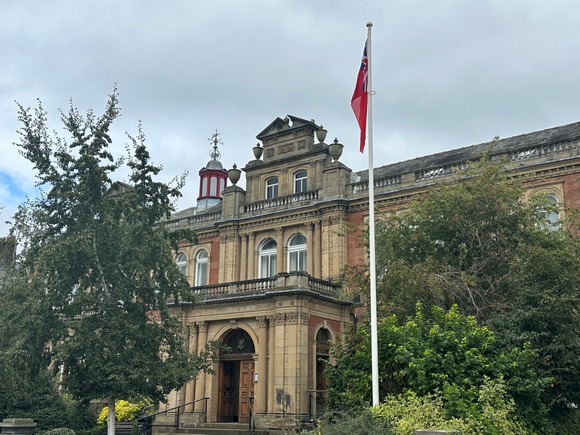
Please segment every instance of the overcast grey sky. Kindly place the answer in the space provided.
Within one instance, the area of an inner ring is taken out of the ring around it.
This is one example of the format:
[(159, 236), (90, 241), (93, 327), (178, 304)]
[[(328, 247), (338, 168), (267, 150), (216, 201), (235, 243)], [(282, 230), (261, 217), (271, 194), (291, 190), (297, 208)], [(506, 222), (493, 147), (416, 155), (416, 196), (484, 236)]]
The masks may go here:
[(376, 166), (503, 137), (539, 130), (580, 120), (580, 88), (577, 83), (580, 67), (580, 4), (572, 0), (355, 0), (141, 1), (137, 0), (57, 1), (2, 0), (0, 38), (0, 206), (0, 236), (8, 232), (6, 223), (25, 196), (35, 194), (32, 168), (16, 150), (18, 122), (15, 100), (26, 106), (35, 106), (37, 97), (43, 102), (52, 129), (61, 130), (58, 109), (68, 110), (70, 99), (83, 113), (90, 108), (101, 114), (108, 95), (117, 83), (123, 115), (114, 126), (115, 151), (121, 154), (127, 141), (124, 132), (135, 133), (141, 119), (153, 160), (163, 166), (166, 181), (189, 170), (180, 209), (194, 205), (198, 194), (198, 171), (209, 161), (209, 137), (217, 128), (224, 143), (220, 150), (224, 167), (243, 166), (251, 159), (255, 136), (273, 120), (288, 114), (316, 121), (328, 130), (327, 142), (335, 137), (346, 146), (342, 161), (354, 170), (366, 169), (368, 156), (358, 153), (358, 126), (349, 106), (369, 20), (374, 24), (372, 31), (374, 154)]

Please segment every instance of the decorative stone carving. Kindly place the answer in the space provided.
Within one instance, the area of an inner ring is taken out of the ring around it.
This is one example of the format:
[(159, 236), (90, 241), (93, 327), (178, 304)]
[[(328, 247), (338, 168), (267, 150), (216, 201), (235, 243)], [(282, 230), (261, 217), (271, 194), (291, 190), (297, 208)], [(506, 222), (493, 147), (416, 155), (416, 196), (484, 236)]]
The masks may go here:
[(282, 325), (284, 324), (286, 319), (286, 315), (283, 313), (278, 313), (274, 315), (274, 323), (277, 325)]
[(279, 154), (285, 154), (293, 151), (294, 149), (294, 144), (289, 144), (285, 145), (281, 145), (278, 150)]
[(316, 132), (316, 136), (320, 144), (321, 142), (323, 144), (327, 134), (327, 130), (323, 128), (322, 124), (319, 129)]
[(257, 143), (256, 146), (253, 147), (253, 152), (255, 159), (259, 160), (261, 157), (263, 152), (263, 148), (261, 147), (259, 143)]
[(267, 324), (268, 320), (266, 316), (257, 316), (256, 319), (260, 328), (267, 327)]
[(342, 154), (344, 146), (343, 145), (339, 143), (337, 138), (335, 138), (334, 143), (330, 144), (328, 148), (329, 148), (329, 153), (332, 158), (334, 162), (337, 162)]
[(241, 175), (241, 170), (237, 169), (237, 165), (234, 163), (232, 169), (228, 170), (228, 177), (231, 183), (235, 186), (239, 180)]

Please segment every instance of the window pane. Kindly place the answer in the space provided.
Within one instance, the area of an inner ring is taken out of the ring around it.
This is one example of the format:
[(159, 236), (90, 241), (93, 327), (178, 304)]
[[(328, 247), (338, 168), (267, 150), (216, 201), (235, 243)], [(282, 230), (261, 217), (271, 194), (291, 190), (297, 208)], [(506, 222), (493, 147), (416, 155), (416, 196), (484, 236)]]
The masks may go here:
[(200, 250), (196, 257), (195, 286), (202, 286), (207, 285), (208, 281), (208, 253), (204, 250)]
[(307, 175), (306, 171), (299, 171), (295, 174), (294, 179), (294, 193), (301, 193), (306, 191), (307, 189)]
[(272, 177), (267, 180), (266, 185), (266, 198), (268, 199), (272, 199), (277, 197), (278, 195), (278, 177)]
[(307, 241), (305, 236), (301, 234), (295, 234), (290, 240), (288, 244), (288, 272), (299, 271), (306, 271), (306, 261), (307, 245)]
[(186, 276), (186, 267), (187, 259), (184, 253), (179, 253), (176, 259), (176, 265), (180, 273), (181, 273)]

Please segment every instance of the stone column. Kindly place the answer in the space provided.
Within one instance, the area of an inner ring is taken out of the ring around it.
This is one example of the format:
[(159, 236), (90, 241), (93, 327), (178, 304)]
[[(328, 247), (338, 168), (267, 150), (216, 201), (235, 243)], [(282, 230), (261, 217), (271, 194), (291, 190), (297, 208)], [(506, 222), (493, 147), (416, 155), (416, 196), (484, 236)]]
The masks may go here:
[(314, 254), (314, 260), (313, 258), (314, 266), (314, 277), (318, 278), (322, 278), (322, 264), (321, 241), (321, 222), (317, 221), (314, 225), (314, 233), (313, 238), (314, 250), (313, 248)]
[(274, 333), (273, 355), (273, 388), (272, 395), (273, 405), (271, 412), (281, 413), (288, 412), (287, 393), (286, 377), (287, 373), (287, 360), (288, 356), (286, 346), (286, 313), (276, 313), (274, 317), (275, 328)]
[(267, 377), (268, 381), (267, 396), (267, 412), (270, 414), (274, 413), (275, 407), (274, 408), (275, 400), (274, 375), (275, 353), (274, 339), (275, 327), (275, 316), (271, 315), (267, 317), (270, 325), (268, 332), (268, 368)]
[(240, 234), (241, 241), (240, 268), (240, 275), (239, 279), (243, 281), (247, 279), (248, 271), (248, 251), (247, 234), (245, 233)]
[(284, 253), (283, 234), (284, 233), (283, 228), (276, 228), (276, 232), (277, 254), (277, 273), (281, 273), (286, 271), (286, 262), (284, 257)]
[(247, 275), (247, 279), (255, 279), (257, 278), (255, 270), (255, 261), (256, 257), (255, 246), (255, 233), (251, 231), (248, 235), (248, 254)]
[(307, 260), (306, 271), (312, 276), (314, 276), (314, 268), (315, 260), (314, 249), (313, 228), (313, 224), (308, 222), (307, 227), (306, 237), (307, 241), (307, 252), (306, 250)]
[(255, 413), (260, 414), (265, 414), (267, 409), (267, 387), (268, 383), (267, 374), (267, 354), (268, 350), (267, 343), (267, 319), (264, 315), (256, 318), (259, 327), (258, 332), (258, 356), (257, 371), (258, 375), (256, 405)]
[[(203, 413), (205, 404), (203, 400), (199, 400), (206, 396), (205, 395), (206, 373), (202, 371), (198, 375), (196, 383), (195, 394), (195, 413)], [(207, 333), (208, 323), (204, 321), (200, 322), (196, 322), (198, 329), (198, 343), (197, 348), (198, 352), (204, 350), (207, 342)]]
[[(197, 353), (197, 326), (194, 324), (188, 324), (188, 349), (190, 353)], [(185, 391), (185, 403), (193, 402), (195, 396), (194, 395), (196, 380), (194, 379), (186, 384)], [(193, 404), (185, 406), (185, 412), (193, 412)]]

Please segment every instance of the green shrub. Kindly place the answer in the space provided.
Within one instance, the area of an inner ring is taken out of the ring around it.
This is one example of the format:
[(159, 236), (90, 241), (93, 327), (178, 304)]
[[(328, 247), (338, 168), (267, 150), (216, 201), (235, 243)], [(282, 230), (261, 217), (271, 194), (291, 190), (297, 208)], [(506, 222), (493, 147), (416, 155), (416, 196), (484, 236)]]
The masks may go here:
[(48, 431), (43, 434), (45, 435), (76, 435), (75, 431), (69, 428), (63, 428), (65, 427), (61, 428), (56, 428)]
[[(152, 400), (144, 399), (138, 402), (131, 402), (124, 400), (118, 400), (115, 404), (115, 416), (117, 421), (122, 422), (130, 422), (150, 411), (153, 406)], [(98, 425), (107, 425), (108, 407), (104, 407), (101, 411), (98, 417), (97, 422)]]
[(529, 427), (525, 427), (515, 416), (515, 405), (512, 399), (506, 399), (505, 387), (502, 379), (495, 381), (486, 378), (479, 391), (477, 403), (470, 407), (468, 414), (462, 418), (449, 418), (444, 408), (444, 398), (439, 394), (430, 394), (421, 397), (412, 392), (396, 396), (387, 396), (384, 402), (370, 411), (377, 418), (382, 419), (391, 426), (394, 435), (411, 435), (415, 430), (422, 429), (457, 431), (459, 433), (479, 435), (526, 435), (535, 433)]
[(392, 434), (388, 424), (385, 420), (378, 418), (374, 418), (372, 414), (368, 410), (364, 410), (356, 415), (347, 416), (339, 418), (334, 415), (330, 416), (328, 415), (323, 418), (317, 434), (324, 435), (385, 435)]

